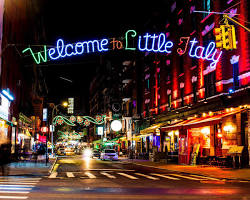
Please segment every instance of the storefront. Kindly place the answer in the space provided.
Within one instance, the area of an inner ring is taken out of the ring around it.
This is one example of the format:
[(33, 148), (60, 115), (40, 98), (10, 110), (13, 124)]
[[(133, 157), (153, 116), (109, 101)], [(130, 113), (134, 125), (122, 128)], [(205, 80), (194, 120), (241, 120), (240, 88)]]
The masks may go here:
[[(223, 110), (215, 112), (204, 113), (199, 117), (195, 116), (189, 119), (182, 121), (170, 126), (162, 127), (162, 131), (165, 131), (167, 133), (165, 137), (164, 145), (170, 151), (178, 149), (178, 156), (179, 164), (197, 164), (204, 161), (208, 162), (212, 159), (215, 160), (218, 158), (225, 158), (233, 156), (233, 151), (236, 147), (240, 147), (247, 149), (248, 142), (247, 141), (247, 123), (242, 123), (247, 120), (247, 109), (238, 107), (239, 108), (230, 108)], [(241, 151), (240, 156), (247, 159), (249, 155), (244, 156)], [(177, 140), (179, 145), (176, 144)], [(244, 162), (248, 162), (246, 159)]]
[(0, 93), (0, 144), (3, 143), (10, 142), (11, 139), (9, 134), (11, 130), (10, 127), (13, 126), (13, 123), (9, 121), (9, 114), (10, 100)]
[(34, 144), (34, 139), (32, 135), (32, 130), (33, 132), (32, 125), (32, 120), (26, 116), (22, 113), (19, 113), (18, 127), (17, 142), (18, 146), (25, 151), (30, 151), (32, 148), (33, 142)]

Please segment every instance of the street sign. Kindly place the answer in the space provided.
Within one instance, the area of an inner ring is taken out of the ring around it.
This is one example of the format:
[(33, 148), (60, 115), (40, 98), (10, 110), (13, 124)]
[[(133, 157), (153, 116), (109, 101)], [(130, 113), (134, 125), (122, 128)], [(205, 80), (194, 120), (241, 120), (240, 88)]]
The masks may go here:
[(55, 128), (55, 126), (54, 125), (50, 125), (50, 132), (54, 132)]

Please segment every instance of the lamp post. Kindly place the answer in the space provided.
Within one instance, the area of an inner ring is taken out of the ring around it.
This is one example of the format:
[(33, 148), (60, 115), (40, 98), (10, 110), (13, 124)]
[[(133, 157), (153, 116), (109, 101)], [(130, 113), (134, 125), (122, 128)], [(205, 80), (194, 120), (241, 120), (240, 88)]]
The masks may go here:
[(52, 104), (53, 106), (52, 112), (52, 116), (51, 125), (52, 125), (51, 132), (51, 139), (52, 153), (53, 156), (54, 152), (54, 146), (53, 142), (54, 144), (53, 137), (54, 127), (53, 123), (54, 115), (55, 110), (57, 115), (58, 110), (58, 106), (61, 106), (66, 108), (67, 106), (68, 108), (68, 102), (65, 101), (57, 105)]

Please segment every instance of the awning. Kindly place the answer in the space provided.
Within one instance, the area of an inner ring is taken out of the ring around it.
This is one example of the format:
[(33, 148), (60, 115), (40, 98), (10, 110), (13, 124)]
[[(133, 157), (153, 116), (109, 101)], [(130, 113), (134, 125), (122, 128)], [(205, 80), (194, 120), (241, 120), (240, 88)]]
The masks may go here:
[(184, 128), (186, 129), (193, 128), (201, 127), (206, 126), (210, 126), (219, 123), (222, 119), (222, 118), (238, 113), (242, 111), (243, 110), (235, 110), (237, 111), (233, 111), (224, 113), (211, 116), (197, 118), (193, 119), (185, 120), (173, 125), (169, 126), (165, 126), (161, 128), (161, 130), (166, 131), (174, 130)]
[(119, 140), (119, 139), (123, 137), (121, 136), (119, 137), (114, 138), (108, 141), (112, 142), (115, 142)]
[(100, 140), (96, 140), (91, 143), (95, 144), (101, 144), (102, 143), (102, 139), (98, 139)]
[(167, 122), (161, 122), (163, 123), (154, 124), (147, 128), (142, 130), (140, 130), (140, 134), (143, 134), (154, 133), (156, 129), (166, 125), (169, 123)]
[(0, 120), (1, 120), (5, 121), (7, 125), (14, 126), (12, 122), (5, 119), (1, 117), (0, 116)]

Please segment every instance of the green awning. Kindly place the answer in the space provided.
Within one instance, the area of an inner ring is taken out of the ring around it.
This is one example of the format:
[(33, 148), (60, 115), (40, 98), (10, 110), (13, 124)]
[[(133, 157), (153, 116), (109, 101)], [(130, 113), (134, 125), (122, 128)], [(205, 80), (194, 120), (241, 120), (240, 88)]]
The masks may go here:
[(2, 118), (1, 116), (0, 119), (5, 121), (7, 125), (14, 126), (12, 122)]
[(115, 138), (114, 138), (108, 141), (109, 142), (114, 142), (118, 140), (122, 137), (124, 136), (120, 136)]
[(102, 143), (102, 139), (98, 139), (100, 140), (96, 140), (91, 143), (95, 144), (101, 144)]

